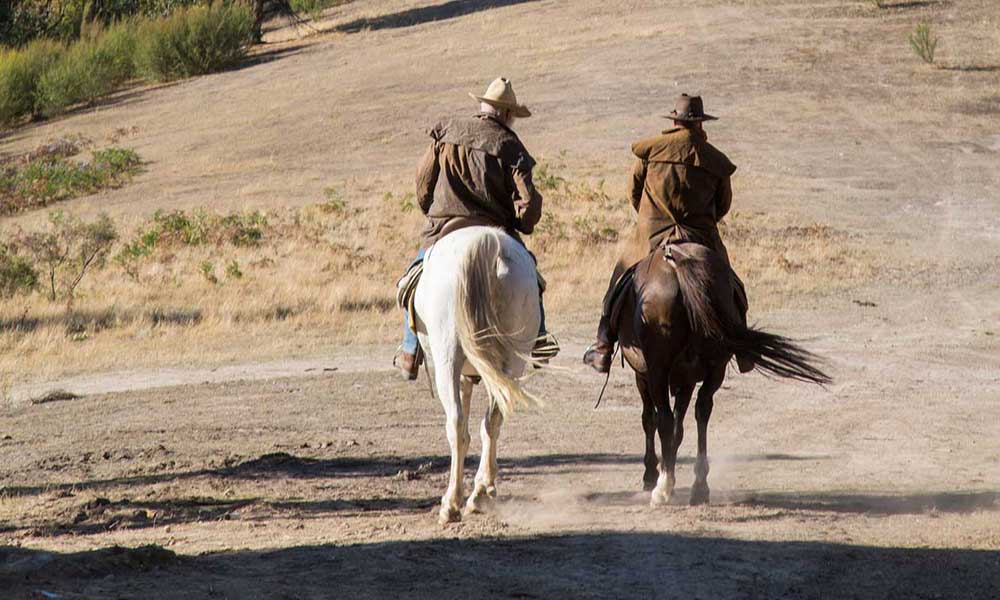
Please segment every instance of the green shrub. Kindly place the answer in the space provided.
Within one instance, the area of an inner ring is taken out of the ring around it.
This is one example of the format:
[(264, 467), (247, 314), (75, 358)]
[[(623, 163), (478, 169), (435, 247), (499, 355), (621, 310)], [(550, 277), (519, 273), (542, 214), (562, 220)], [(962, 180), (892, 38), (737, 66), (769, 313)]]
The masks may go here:
[(154, 18), (166, 16), (177, 9), (195, 4), (205, 4), (208, 0), (60, 0), (56, 2), (49, 0), (0, 0), (0, 46), (21, 47), (38, 37), (44, 37), (69, 41), (77, 38), (92, 23), (106, 25), (133, 17), (143, 17)]
[(55, 202), (117, 186), (128, 180), (140, 170), (141, 160), (135, 152), (127, 149), (110, 148), (93, 152), (93, 159), (88, 163), (77, 162), (59, 154), (43, 154), (17, 166), (0, 169), (0, 214), (44, 206)]
[(24, 50), (0, 50), (0, 125), (11, 125), (26, 116), (35, 114), (36, 91), (39, 80), (44, 72), (59, 59), (63, 49), (60, 44), (46, 40), (39, 40), (29, 44)]
[(139, 29), (136, 59), (138, 67), (142, 74), (152, 79), (165, 81), (222, 70), (231, 66), (244, 57), (249, 46), (254, 40), (254, 19), (249, 7), (216, 2), (209, 6), (196, 6), (176, 11), (166, 18), (144, 23)]
[(157, 241), (164, 239), (169, 242), (174, 241), (186, 245), (200, 245), (208, 242), (209, 232), (208, 215), (203, 211), (197, 211), (192, 217), (180, 210), (169, 212), (157, 210), (154, 216), (154, 227), (157, 232)]
[(258, 246), (263, 237), (264, 230), (267, 226), (267, 220), (265, 215), (257, 210), (249, 213), (232, 213), (222, 218), (220, 224), (224, 231), (226, 237), (230, 243), (236, 246)]
[(226, 264), (226, 273), (227, 279), (242, 279), (244, 275), (243, 271), (240, 267), (239, 262), (235, 259), (233, 259)]
[(119, 265), (128, 276), (138, 282), (140, 265), (151, 256), (159, 240), (159, 231), (154, 228), (143, 232), (130, 242), (126, 243), (113, 258), (114, 262)]
[(141, 158), (134, 150), (123, 148), (112, 147), (94, 151), (91, 163), (91, 167), (102, 175), (102, 183), (111, 183), (115, 182), (125, 175), (132, 175), (136, 173), (142, 164)]
[(0, 244), (0, 298), (8, 298), (18, 293), (27, 293), (33, 290), (38, 284), (38, 274), (30, 260), (15, 253), (13, 249), (6, 245)]
[(133, 76), (135, 71), (133, 58), (136, 44), (135, 33), (128, 24), (121, 24), (107, 30), (95, 32), (91, 38), (80, 40), (70, 46), (41, 76), (38, 83), (36, 105), (41, 113), (47, 115), (57, 114), (69, 106), (83, 102), (91, 102), (114, 91)]
[(131, 22), (121, 22), (103, 31), (96, 41), (97, 46), (96, 56), (101, 65), (103, 74), (116, 88), (136, 76), (135, 55), (137, 44), (136, 26)]

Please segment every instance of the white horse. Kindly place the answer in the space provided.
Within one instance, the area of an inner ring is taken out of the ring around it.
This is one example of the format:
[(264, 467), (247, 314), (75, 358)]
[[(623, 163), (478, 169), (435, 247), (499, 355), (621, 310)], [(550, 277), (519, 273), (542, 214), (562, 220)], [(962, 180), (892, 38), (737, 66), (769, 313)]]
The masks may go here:
[(502, 421), (518, 407), (536, 403), (536, 399), (519, 385), (539, 330), (540, 314), (538, 282), (534, 260), (522, 245), (503, 231), (488, 227), (468, 227), (449, 234), (435, 244), (425, 257), (423, 271), (414, 299), (416, 331), (434, 377), (436, 391), (446, 413), (446, 430), (451, 452), (449, 486), (442, 498), (439, 520), (442, 524), (462, 520), (463, 468), (470, 441), (468, 422), (474, 376), (479, 376), (488, 393), (489, 405), (481, 427), (482, 455), (473, 490), (465, 507), (466, 514), (488, 510), (496, 499), (497, 443)]

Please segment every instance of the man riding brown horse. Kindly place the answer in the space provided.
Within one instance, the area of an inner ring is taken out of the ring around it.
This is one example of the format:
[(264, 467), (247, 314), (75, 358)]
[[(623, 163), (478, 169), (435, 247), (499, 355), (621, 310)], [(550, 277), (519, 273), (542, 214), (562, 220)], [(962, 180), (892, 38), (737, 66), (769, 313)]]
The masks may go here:
[[(416, 184), (418, 205), (428, 218), (418, 256), (400, 285), (405, 288), (409, 275), (416, 273), (426, 251), (442, 237), (461, 228), (473, 226), (491, 226), (500, 228), (523, 244), (519, 233), (530, 235), (541, 217), (542, 197), (533, 184), (532, 173), (535, 162), (511, 127), (515, 119), (530, 117), (531, 113), (526, 106), (519, 104), (510, 81), (499, 77), (491, 83), (483, 96), (469, 95), (480, 102), (480, 113), (469, 117), (454, 119), (437, 124), (429, 133), (432, 140), (419, 165)], [(403, 342), (393, 362), (406, 379), (416, 379), (421, 359), (418, 342), (407, 313)], [(544, 363), (558, 352), (558, 343), (545, 330), (544, 309), (538, 340), (531, 358)]]
[[(663, 243), (686, 241), (698, 243), (714, 250), (728, 267), (729, 257), (716, 225), (730, 210), (732, 199), (731, 176), (736, 168), (723, 153), (709, 143), (701, 123), (717, 118), (704, 113), (701, 97), (682, 94), (676, 102), (674, 110), (664, 117), (673, 120), (674, 127), (656, 136), (640, 140), (632, 144), (632, 151), (637, 157), (630, 184), (630, 199), (639, 216), (629, 243), (615, 267), (606, 296), (596, 342), (585, 353), (583, 361), (601, 373), (608, 372), (618, 337), (611, 315), (625, 273)], [(746, 317), (746, 299), (743, 287), (734, 274), (738, 311)], [(754, 366), (748, 357), (737, 355), (740, 371), (748, 371)]]

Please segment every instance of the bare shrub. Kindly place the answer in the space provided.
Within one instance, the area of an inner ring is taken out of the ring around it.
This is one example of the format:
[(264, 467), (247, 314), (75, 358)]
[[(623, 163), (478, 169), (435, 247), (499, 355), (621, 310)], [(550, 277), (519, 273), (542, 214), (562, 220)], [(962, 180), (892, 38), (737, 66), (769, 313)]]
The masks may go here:
[(48, 231), (19, 234), (16, 244), (31, 256), (42, 271), (50, 301), (64, 299), (71, 302), (79, 284), (91, 270), (103, 266), (118, 236), (114, 224), (106, 214), (89, 223), (59, 212), (54, 212), (50, 215)]

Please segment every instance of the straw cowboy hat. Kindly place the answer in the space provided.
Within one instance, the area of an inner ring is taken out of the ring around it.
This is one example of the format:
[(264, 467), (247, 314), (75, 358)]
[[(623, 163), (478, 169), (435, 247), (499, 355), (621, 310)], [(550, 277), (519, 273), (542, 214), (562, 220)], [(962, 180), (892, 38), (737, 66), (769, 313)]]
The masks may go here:
[(676, 101), (674, 110), (663, 117), (677, 121), (693, 122), (713, 120), (717, 120), (717, 117), (710, 115), (704, 113), (702, 98), (699, 96), (690, 96), (686, 94), (682, 94)]
[(515, 117), (522, 118), (530, 117), (531, 113), (527, 107), (518, 103), (516, 95), (510, 82), (507, 78), (499, 77), (490, 84), (483, 96), (479, 96), (471, 93), (469, 95), (480, 102), (484, 102), (498, 109), (503, 109), (512, 110)]

